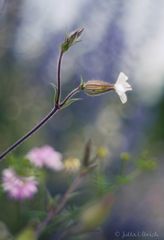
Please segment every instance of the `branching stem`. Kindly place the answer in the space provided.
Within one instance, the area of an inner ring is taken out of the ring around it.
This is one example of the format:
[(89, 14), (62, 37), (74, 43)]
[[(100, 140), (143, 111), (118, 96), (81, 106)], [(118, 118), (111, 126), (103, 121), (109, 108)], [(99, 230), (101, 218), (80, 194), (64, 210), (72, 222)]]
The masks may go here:
[(45, 117), (28, 132), (22, 137), (18, 140), (12, 145), (5, 150), (1, 155), (0, 153), (0, 161), (6, 156), (20, 145), (29, 138), (35, 133), (43, 126), (47, 123), (49, 119), (50, 119), (59, 111), (61, 107), (63, 107), (66, 102), (74, 95), (80, 91), (80, 86), (71, 91), (60, 104), (61, 90), (61, 64), (63, 55), (63, 51), (61, 51), (59, 56), (57, 68), (57, 93), (56, 100), (54, 106), (54, 107)]
[(65, 206), (68, 200), (69, 200), (70, 194), (74, 192), (78, 187), (81, 183), (83, 179), (83, 178), (86, 174), (86, 172), (82, 172), (74, 179), (72, 183), (63, 196), (61, 200), (56, 208), (50, 210), (47, 215), (45, 219), (39, 224), (37, 229), (36, 232), (37, 237), (39, 237), (44, 230), (48, 223), (52, 221), (56, 216)]
[(61, 101), (60, 107), (64, 106), (69, 99), (71, 99), (71, 97), (72, 97), (79, 92), (80, 92), (81, 88), (80, 90), (80, 86), (78, 86), (78, 87), (72, 90), (65, 98), (62, 102)]

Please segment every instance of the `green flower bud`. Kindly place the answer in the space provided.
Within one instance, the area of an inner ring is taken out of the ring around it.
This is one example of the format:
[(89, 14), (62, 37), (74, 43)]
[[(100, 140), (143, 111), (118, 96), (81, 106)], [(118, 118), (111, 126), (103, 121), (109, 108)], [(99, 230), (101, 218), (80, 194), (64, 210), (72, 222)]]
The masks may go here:
[(61, 49), (63, 53), (67, 51), (68, 51), (69, 48), (76, 43), (80, 41), (80, 39), (79, 39), (84, 29), (82, 28), (80, 29), (78, 29), (69, 34), (69, 37), (68, 35), (63, 43), (62, 42)]
[(108, 156), (108, 152), (109, 153), (107, 148), (102, 146), (98, 148), (97, 151), (97, 157), (101, 158), (102, 159), (106, 158)]
[(88, 82), (84, 83), (83, 84), (81, 87), (82, 91), (83, 89), (84, 91), (87, 95), (93, 95), (91, 96), (98, 95), (105, 93), (109, 91), (114, 90), (114, 85), (104, 81), (98, 80), (89, 80)]

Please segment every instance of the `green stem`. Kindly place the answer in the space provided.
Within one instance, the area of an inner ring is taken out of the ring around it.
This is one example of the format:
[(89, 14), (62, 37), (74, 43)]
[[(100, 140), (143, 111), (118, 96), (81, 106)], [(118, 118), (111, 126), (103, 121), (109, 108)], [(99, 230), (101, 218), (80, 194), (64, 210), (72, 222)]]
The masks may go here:
[(87, 174), (83, 172), (79, 174), (74, 180), (70, 186), (65, 193), (58, 205), (55, 209), (51, 209), (48, 213), (45, 219), (39, 224), (37, 229), (36, 230), (36, 234), (38, 238), (46, 227), (49, 222), (51, 222), (54, 217), (63, 209), (69, 199), (71, 193), (75, 191), (80, 184), (83, 178), (83, 177)]
[(61, 87), (61, 63), (63, 55), (63, 53), (61, 50), (59, 57), (57, 68), (57, 85), (58, 83), (57, 90), (57, 96), (54, 108), (37, 124), (28, 132), (22, 137), (18, 140), (12, 145), (3, 152), (0, 155), (0, 160), (1, 160), (7, 155), (15, 149), (25, 141), (29, 138), (36, 132), (44, 125), (45, 125), (50, 118), (58, 111), (60, 107), (60, 103)]
[(1, 154), (0, 155), (0, 161), (7, 155), (15, 149), (29, 138), (36, 132), (44, 125), (46, 124), (48, 120), (52, 118), (60, 109), (71, 97), (80, 91), (80, 86), (71, 91), (60, 104), (61, 88), (61, 63), (63, 55), (63, 54), (62, 50), (59, 56), (59, 57), (57, 69), (58, 69), (57, 78), (57, 95), (55, 105), (53, 109), (37, 124), (28, 132), (22, 137), (9, 147)]

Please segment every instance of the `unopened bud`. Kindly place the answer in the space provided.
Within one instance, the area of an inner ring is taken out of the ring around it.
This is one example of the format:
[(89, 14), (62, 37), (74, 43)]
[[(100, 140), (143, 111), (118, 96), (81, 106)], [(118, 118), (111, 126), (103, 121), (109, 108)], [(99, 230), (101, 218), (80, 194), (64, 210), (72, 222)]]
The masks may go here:
[(98, 148), (97, 151), (97, 157), (98, 157), (102, 159), (106, 158), (108, 154), (109, 153), (107, 148), (102, 146)]
[(114, 90), (114, 85), (104, 81), (98, 80), (89, 80), (88, 82), (84, 83), (83, 84), (81, 87), (82, 91), (83, 89), (84, 91), (87, 95), (93, 95), (91, 96), (98, 95), (105, 93), (109, 91)]
[(80, 41), (80, 39), (79, 39), (84, 29), (82, 28), (80, 29), (78, 29), (69, 34), (69, 37), (68, 35), (63, 43), (62, 42), (61, 48), (62, 52), (66, 52), (72, 45)]

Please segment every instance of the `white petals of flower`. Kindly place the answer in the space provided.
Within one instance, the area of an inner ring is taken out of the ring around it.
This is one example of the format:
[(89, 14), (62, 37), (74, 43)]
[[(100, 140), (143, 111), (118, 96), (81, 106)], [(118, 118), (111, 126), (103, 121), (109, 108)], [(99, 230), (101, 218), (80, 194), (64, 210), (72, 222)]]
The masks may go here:
[(126, 91), (131, 91), (132, 89), (131, 85), (127, 82), (128, 78), (122, 71), (119, 75), (117, 80), (115, 84), (114, 85), (115, 90), (118, 95), (119, 95), (120, 99), (123, 104), (127, 102), (127, 98)]

